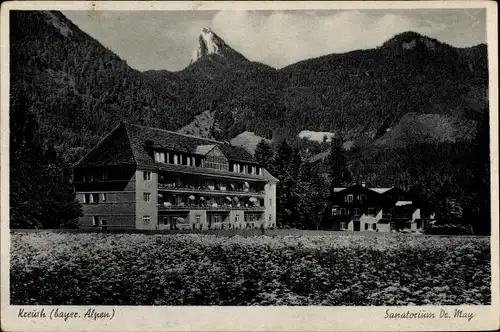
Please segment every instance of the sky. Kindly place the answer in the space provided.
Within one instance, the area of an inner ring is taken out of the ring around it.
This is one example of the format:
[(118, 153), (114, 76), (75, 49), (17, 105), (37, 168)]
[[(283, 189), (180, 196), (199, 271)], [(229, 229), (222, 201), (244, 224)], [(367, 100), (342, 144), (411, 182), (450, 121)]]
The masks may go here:
[(199, 34), (203, 28), (209, 27), (230, 46), (252, 61), (261, 62), (276, 68), (280, 68), (299, 61), (323, 55), (377, 47), (398, 33), (412, 30), (457, 47), (466, 47), (486, 42), (486, 9), (400, 9), (392, 10), (251, 11), (63, 11), (64, 15), (83, 30), (126, 61), (131, 67), (139, 70), (162, 69), (173, 71), (181, 70), (189, 64), (193, 50), (197, 47)]

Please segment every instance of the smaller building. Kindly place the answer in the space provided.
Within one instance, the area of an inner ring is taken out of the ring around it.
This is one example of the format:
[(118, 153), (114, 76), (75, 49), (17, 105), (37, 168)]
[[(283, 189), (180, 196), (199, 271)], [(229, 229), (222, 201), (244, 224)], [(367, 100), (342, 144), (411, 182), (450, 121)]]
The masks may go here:
[(358, 184), (345, 188), (335, 188), (332, 200), (332, 229), (337, 230), (366, 231), (387, 232), (404, 230), (419, 231), (423, 230), (431, 225), (435, 220), (435, 214), (434, 209), (431, 204), (423, 201), (414, 195), (397, 187), (383, 188), (369, 188), (362, 184)]

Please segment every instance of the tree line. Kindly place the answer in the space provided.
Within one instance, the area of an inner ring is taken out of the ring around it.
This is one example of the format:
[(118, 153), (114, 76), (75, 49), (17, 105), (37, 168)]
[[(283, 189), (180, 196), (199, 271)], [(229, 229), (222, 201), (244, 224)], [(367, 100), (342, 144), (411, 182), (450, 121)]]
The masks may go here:
[[(286, 226), (310, 229), (315, 229), (323, 224), (327, 225), (334, 187), (344, 187), (357, 183), (365, 182), (369, 187), (399, 187), (434, 205), (439, 223), (472, 225), (476, 234), (490, 234), (489, 132), (488, 121), (483, 121), (476, 139), (470, 142), (442, 143), (423, 143), (419, 142), (402, 147), (389, 149), (372, 147), (366, 150), (356, 149), (346, 151), (342, 145), (343, 139), (338, 135), (328, 144), (295, 139), (269, 144), (263, 140), (258, 144), (255, 153), (256, 159), (278, 179), (277, 190), (277, 224), (282, 227)], [(310, 157), (326, 146), (330, 149), (325, 158), (315, 160)]]

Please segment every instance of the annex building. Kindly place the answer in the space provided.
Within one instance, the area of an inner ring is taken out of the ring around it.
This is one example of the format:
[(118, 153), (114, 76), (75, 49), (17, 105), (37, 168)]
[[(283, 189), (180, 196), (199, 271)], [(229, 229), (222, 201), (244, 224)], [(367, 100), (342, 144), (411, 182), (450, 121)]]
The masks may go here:
[(80, 227), (87, 228), (91, 227), (137, 229), (218, 229), (271, 228), (276, 226), (276, 179), (265, 169), (261, 167), (246, 149), (223, 142), (187, 135), (165, 130), (129, 124), (122, 122), (77, 163), (73, 165), (73, 180), (76, 199), (83, 205), (83, 215), (80, 219)]
[(414, 195), (397, 187), (381, 188), (369, 188), (362, 184), (357, 184), (346, 188), (334, 188), (332, 207), (333, 229), (338, 230), (365, 231), (374, 231), (387, 232), (406, 229), (413, 231), (420, 231), (430, 226), (435, 220), (435, 213), (432, 205), (423, 201)]

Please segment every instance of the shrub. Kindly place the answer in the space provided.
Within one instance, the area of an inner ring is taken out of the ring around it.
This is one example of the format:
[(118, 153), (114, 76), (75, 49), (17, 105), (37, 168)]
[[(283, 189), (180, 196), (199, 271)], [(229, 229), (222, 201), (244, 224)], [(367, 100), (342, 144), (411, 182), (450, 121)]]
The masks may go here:
[(436, 225), (427, 229), (424, 231), (426, 234), (453, 235), (469, 235), (473, 234), (472, 228), (470, 226), (468, 227), (463, 225), (455, 224), (444, 224), (442, 225)]

